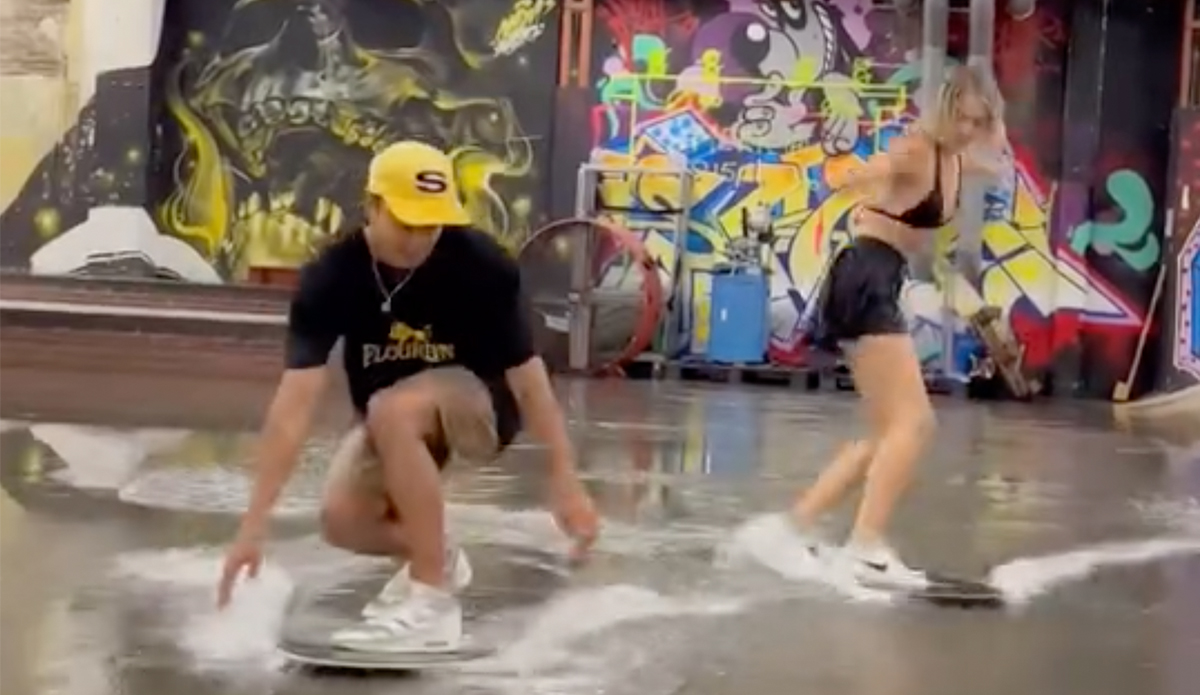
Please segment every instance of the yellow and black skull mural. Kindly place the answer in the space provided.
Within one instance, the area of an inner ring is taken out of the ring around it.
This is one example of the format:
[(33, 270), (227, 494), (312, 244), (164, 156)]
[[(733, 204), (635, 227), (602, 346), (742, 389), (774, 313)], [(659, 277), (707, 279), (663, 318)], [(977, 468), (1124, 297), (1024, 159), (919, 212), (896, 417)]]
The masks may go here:
[(166, 108), (183, 135), (172, 169), (177, 180), (156, 212), (161, 228), (184, 239), (233, 277), (242, 276), (249, 267), (294, 267), (310, 257), (316, 244), (357, 215), (366, 163), (373, 152), (398, 138), (415, 138), (432, 142), (452, 151), (468, 208), (476, 224), (511, 243), (524, 237), (531, 223), (536, 163), (531, 139), (523, 133), (503, 75), (492, 74), (490, 94), (459, 88), (498, 63), (469, 48), (468, 27), (454, 25), (482, 19), (429, 4), (398, 2), (350, 3), (331, 0), (237, 0), (217, 38), (189, 32), (180, 60), (172, 69), (166, 89)]
[[(303, 264), (327, 236), (359, 219), (366, 165), (373, 152), (398, 139), (421, 139), (448, 150), (454, 159), (464, 201), (476, 225), (510, 245), (518, 244), (540, 220), (545, 183), (542, 162), (550, 126), (554, 85), (544, 68), (557, 58), (556, 33), (537, 30), (556, 26), (554, 4), (525, 0), (167, 0), (159, 56), (152, 67), (99, 78), (96, 97), (4, 211), (6, 265), (23, 264), (55, 238), (71, 234), (99, 205), (144, 207), (160, 233), (185, 242), (192, 266), (207, 263), (222, 280), (243, 280), (252, 267), (287, 268)], [(133, 113), (130, 84), (151, 98), (150, 115)], [(106, 88), (106, 81), (123, 85), (124, 91)], [(88, 135), (103, 130), (104, 139)]]

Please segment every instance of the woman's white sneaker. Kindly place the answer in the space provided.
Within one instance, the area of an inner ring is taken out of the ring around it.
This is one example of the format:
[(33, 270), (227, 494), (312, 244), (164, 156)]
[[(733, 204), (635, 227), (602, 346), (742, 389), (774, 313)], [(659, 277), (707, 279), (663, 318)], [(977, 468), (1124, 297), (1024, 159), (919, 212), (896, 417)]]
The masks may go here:
[[(405, 563), (400, 569), (384, 586), (378, 595), (363, 607), (362, 614), (363, 618), (371, 618), (385, 613), (408, 597), (412, 584), (409, 563)], [(464, 550), (455, 546), (448, 546), (446, 560), (447, 585), (455, 595), (463, 590), (473, 581), (473, 570)]]
[(451, 652), (460, 649), (462, 640), (462, 609), (457, 599), (448, 592), (416, 582), (411, 582), (406, 600), (394, 604), (358, 625), (342, 629), (332, 635), (331, 640), (334, 646), (345, 649), (383, 653), (436, 653)]
[(846, 546), (843, 550), (845, 560), (849, 563), (849, 569), (856, 581), (865, 586), (888, 589), (912, 590), (923, 589), (929, 586), (929, 580), (925, 572), (911, 568), (904, 564), (893, 550), (885, 545), (865, 546), (851, 544)]

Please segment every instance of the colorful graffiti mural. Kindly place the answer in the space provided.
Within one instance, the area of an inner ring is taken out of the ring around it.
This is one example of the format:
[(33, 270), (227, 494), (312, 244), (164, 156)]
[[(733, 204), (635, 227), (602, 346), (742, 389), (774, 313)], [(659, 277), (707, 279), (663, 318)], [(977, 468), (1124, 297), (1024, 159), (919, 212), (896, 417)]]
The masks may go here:
[(1176, 260), (1179, 304), (1175, 320), (1175, 342), (1173, 346), (1174, 366), (1200, 382), (1200, 303), (1195, 300), (1196, 291), (1200, 288), (1200, 223), (1196, 223), (1189, 233)]
[[(832, 172), (861, 163), (918, 115), (922, 87), (913, 51), (892, 29), (897, 16), (857, 0), (733, 0), (727, 3), (689, 3), (666, 0), (633, 3), (605, 0), (597, 11), (607, 34), (607, 51), (595, 76), (596, 100), (592, 120), (593, 162), (651, 169), (685, 164), (693, 178), (688, 267), (694, 291), (692, 351), (703, 352), (706, 336), (708, 283), (713, 265), (722, 261), (727, 241), (740, 235), (742, 211), (762, 204), (773, 208), (779, 236), (772, 255), (772, 357), (785, 361), (799, 352), (801, 314), (832, 254), (849, 235), (848, 218), (855, 201), (827, 185)], [(910, 283), (906, 293), (914, 334), (926, 360), (940, 356), (944, 290), (961, 318), (986, 305), (1000, 307), (1027, 350), (1028, 367), (1046, 368), (1057, 353), (1076, 344), (1083, 324), (1129, 334), (1142, 325), (1142, 312), (1087, 260), (1090, 254), (1110, 254), (1135, 272), (1144, 273), (1157, 263), (1159, 250), (1151, 228), (1152, 197), (1136, 171), (1117, 171), (1108, 180), (1118, 219), (1087, 225), (1076, 219), (1071, 233), (1057, 234), (1050, 228), (1057, 190), (1052, 175), (1016, 141), (1007, 174), (986, 192), (982, 277), (977, 286), (942, 271), (946, 264), (934, 263), (935, 277)], [(636, 211), (677, 207), (680, 187), (676, 177), (646, 174), (607, 185), (611, 204), (635, 209), (629, 224), (647, 231), (647, 244), (666, 269), (672, 267), (672, 237)], [(1042, 41), (1020, 40), (1000, 29), (1010, 43), (1035, 53), (1024, 60), (1032, 64), (1065, 60), (1063, 45), (1047, 58)], [(956, 232), (951, 226), (936, 235), (939, 258), (951, 252)], [(1060, 25), (1040, 19), (1050, 9), (1043, 7), (1031, 26)], [(1031, 130), (1020, 123), (1010, 133)], [(1037, 142), (1039, 151), (1054, 144)]]
[[(157, 88), (162, 97), (162, 118), (154, 161), (154, 191), (143, 201), (161, 233), (183, 241), (225, 280), (245, 278), (250, 268), (295, 267), (309, 258), (320, 241), (359, 215), (366, 162), (375, 150), (399, 138), (418, 138), (446, 147), (454, 157), (466, 203), (476, 224), (511, 244), (519, 243), (540, 222), (544, 139), (550, 128), (553, 81), (532, 79), (532, 72), (556, 56), (556, 35), (542, 31), (544, 24), (553, 26), (554, 6), (545, 2), (349, 3), (338, 0), (180, 0), (167, 3)], [(70, 213), (55, 213), (63, 192), (29, 182), (6, 214), (5, 227), (37, 227), (38, 246), (70, 230)], [(145, 174), (145, 154), (128, 175)]]
[(1169, 262), (1168, 286), (1174, 291), (1169, 291), (1165, 300), (1165, 308), (1168, 362), (1176, 372), (1163, 374), (1158, 383), (1164, 390), (1173, 391), (1193, 386), (1200, 381), (1200, 301), (1196, 300), (1200, 287), (1200, 210), (1192, 201), (1194, 182), (1200, 179), (1200, 111), (1193, 109), (1180, 109), (1176, 117), (1174, 139), (1175, 149), (1173, 166), (1174, 178), (1172, 195), (1177, 202), (1175, 208), (1175, 237)]

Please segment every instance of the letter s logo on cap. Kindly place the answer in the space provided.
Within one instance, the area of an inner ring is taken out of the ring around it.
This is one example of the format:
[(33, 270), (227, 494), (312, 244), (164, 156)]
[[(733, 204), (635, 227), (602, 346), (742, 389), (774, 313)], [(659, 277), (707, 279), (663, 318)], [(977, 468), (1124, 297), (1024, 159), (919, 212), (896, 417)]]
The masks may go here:
[(422, 171), (417, 173), (415, 178), (416, 182), (416, 188), (420, 191), (432, 194), (445, 193), (448, 189), (448, 182), (446, 174), (444, 172), (432, 170)]

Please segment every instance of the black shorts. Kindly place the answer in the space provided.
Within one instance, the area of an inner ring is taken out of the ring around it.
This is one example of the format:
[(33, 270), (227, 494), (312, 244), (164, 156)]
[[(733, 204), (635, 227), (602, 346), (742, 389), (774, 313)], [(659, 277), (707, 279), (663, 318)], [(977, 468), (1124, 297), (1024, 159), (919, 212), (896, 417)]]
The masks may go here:
[(908, 275), (908, 264), (903, 255), (891, 245), (872, 237), (858, 237), (842, 248), (833, 261), (817, 298), (818, 304), (814, 318), (813, 343), (822, 349), (837, 350), (843, 341), (852, 341), (867, 335), (905, 334), (909, 332), (907, 319), (900, 303), (901, 290)]

